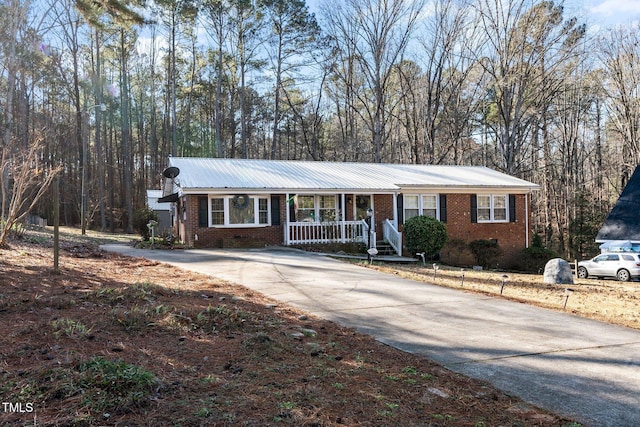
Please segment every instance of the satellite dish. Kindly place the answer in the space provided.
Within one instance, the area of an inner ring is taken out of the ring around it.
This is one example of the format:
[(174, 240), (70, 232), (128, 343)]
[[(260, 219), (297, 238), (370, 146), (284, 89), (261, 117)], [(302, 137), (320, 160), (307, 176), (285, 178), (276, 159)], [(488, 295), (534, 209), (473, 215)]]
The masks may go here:
[(167, 167), (162, 173), (164, 177), (168, 178), (173, 179), (179, 175), (180, 171), (180, 169), (176, 167), (170, 166), (172, 167)]

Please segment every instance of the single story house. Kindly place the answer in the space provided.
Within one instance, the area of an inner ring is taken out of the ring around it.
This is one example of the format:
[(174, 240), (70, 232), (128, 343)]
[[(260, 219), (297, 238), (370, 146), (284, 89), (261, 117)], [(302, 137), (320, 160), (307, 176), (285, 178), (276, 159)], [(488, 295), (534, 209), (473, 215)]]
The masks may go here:
[(601, 243), (600, 248), (602, 252), (613, 251), (622, 251), (627, 250), (640, 251), (640, 167), (637, 167), (623, 190), (614, 206), (597, 234), (595, 241)]
[(416, 215), (429, 215), (446, 223), (449, 239), (460, 239), (467, 242), (478, 239), (496, 239), (507, 259), (514, 259), (530, 242), (530, 193), (539, 189), (538, 185), (485, 167), (298, 161), (171, 157), (166, 171), (162, 201), (175, 203), (176, 213), (174, 227), (178, 238), (190, 246), (209, 247), (238, 247), (276, 245), (307, 245), (358, 242), (373, 246), (379, 241), (386, 241), (400, 255), (403, 250), (403, 222)]

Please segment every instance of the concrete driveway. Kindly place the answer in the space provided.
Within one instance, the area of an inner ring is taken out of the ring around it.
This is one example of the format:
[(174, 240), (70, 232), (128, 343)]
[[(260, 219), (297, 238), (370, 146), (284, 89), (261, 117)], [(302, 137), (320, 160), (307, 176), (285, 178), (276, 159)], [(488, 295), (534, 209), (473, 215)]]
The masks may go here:
[(383, 342), (403, 350), (425, 356), (454, 371), (490, 382), (499, 388), (524, 400), (590, 426), (640, 427), (640, 331), (620, 327), (492, 297), (483, 296), (403, 279), (315, 254), (286, 249), (254, 250), (190, 250), (184, 251), (140, 250), (122, 245), (104, 245), (105, 250), (156, 260), (237, 283), (313, 314), (371, 335)]

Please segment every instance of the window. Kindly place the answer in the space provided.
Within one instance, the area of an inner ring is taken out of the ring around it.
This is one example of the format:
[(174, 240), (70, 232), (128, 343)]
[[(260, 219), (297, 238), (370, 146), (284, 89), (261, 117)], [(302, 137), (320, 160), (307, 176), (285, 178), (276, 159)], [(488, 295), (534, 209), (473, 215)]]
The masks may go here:
[(419, 215), (419, 196), (408, 196), (404, 195), (404, 221), (406, 222), (409, 218), (415, 217)]
[(328, 221), (336, 221), (336, 195), (324, 195), (319, 197), (319, 221), (323, 222)]
[(258, 214), (259, 224), (265, 224), (265, 225), (269, 223), (269, 209), (268, 204), (269, 206), (268, 199), (266, 198), (259, 198), (258, 201)]
[(229, 225), (256, 224), (255, 213), (255, 199), (246, 195), (241, 195), (239, 196), (235, 196), (230, 200), (229, 209)]
[(211, 200), (211, 225), (224, 225), (225, 221), (224, 198), (215, 198)]
[(336, 206), (337, 199), (335, 195), (296, 195), (297, 202), (295, 216), (295, 221), (300, 222), (323, 222), (336, 221), (338, 218), (338, 212)]
[(226, 226), (233, 227), (269, 225), (269, 198), (265, 197), (245, 195), (235, 195), (233, 196), (215, 197), (210, 199), (210, 226)]
[(404, 219), (405, 223), (410, 218), (420, 215), (428, 216), (434, 218), (439, 219), (439, 198), (437, 194), (426, 194), (422, 195), (403, 195)]
[(508, 222), (508, 217), (507, 215), (508, 209), (507, 195), (477, 195), (477, 222)]
[(422, 214), (429, 217), (436, 218), (438, 217), (437, 202), (437, 195), (422, 195)]
[(315, 222), (315, 211), (314, 196), (310, 195), (305, 196), (297, 196), (296, 221), (300, 222), (304, 221), (311, 222)]

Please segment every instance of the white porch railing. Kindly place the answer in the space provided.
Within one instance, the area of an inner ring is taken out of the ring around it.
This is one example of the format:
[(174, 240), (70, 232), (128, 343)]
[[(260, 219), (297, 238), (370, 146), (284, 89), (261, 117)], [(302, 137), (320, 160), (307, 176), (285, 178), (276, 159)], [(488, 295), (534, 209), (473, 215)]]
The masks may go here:
[(367, 243), (367, 224), (363, 221), (336, 221), (334, 222), (293, 222), (289, 223), (288, 244), (336, 243), (357, 242)]
[(402, 255), (402, 233), (397, 230), (389, 219), (385, 219), (383, 222), (383, 239), (391, 245), (394, 249), (398, 255)]

